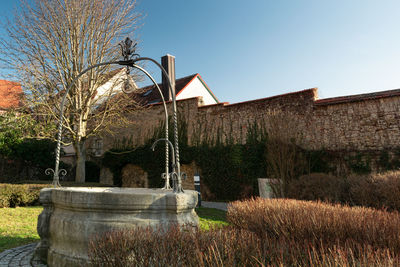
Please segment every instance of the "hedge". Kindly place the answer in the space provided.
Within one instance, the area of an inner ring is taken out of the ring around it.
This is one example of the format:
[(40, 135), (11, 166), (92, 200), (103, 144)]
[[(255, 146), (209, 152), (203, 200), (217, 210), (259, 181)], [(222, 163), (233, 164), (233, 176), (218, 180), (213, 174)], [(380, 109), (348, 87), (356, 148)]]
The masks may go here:
[(39, 200), (40, 190), (50, 185), (46, 184), (17, 184), (19, 185), (11, 184), (0, 184), (0, 208), (9, 207), (25, 206), (29, 206), (40, 205)]

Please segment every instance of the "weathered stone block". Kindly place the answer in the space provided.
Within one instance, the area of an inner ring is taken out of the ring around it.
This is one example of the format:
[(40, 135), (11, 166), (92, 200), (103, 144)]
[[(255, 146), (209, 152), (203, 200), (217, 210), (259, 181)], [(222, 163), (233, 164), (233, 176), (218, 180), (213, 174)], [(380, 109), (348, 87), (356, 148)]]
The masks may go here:
[(259, 194), (261, 198), (272, 198), (276, 197), (273, 190), (272, 186), (277, 185), (279, 185), (279, 180), (277, 179), (262, 178), (258, 178), (258, 180)]

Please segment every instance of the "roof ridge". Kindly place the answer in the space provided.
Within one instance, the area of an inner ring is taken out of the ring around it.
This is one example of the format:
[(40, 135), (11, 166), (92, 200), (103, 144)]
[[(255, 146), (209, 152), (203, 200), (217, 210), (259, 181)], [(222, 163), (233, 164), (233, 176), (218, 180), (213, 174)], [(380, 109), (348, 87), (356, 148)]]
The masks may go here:
[[(277, 95), (270, 96), (256, 99), (249, 100), (233, 103), (226, 104), (226, 106), (230, 106), (243, 104), (247, 103), (260, 101), (272, 99), (281, 97), (286, 96), (300, 94), (308, 92), (315, 92), (314, 95), (318, 89), (319, 88), (315, 87), (313, 88), (303, 89), (303, 90), (291, 92), (281, 94)], [(226, 103), (228, 102), (224, 102), (222, 103)]]
[[(178, 81), (189, 78), (190, 77), (194, 77), (200, 73), (196, 73), (194, 74), (193, 74), (179, 78), (174, 81)], [(141, 90), (148, 88), (155, 86), (153, 85), (155, 84), (151, 84), (140, 88), (138, 89), (143, 89)], [(161, 83), (156, 83), (160, 86), (163, 84)]]
[(360, 101), (370, 99), (374, 99), (387, 97), (396, 96), (400, 96), (400, 89), (392, 89), (388, 90), (374, 92), (366, 93), (351, 95), (338, 96), (334, 97), (319, 99), (315, 101), (315, 104), (329, 104), (342, 103), (356, 101)]

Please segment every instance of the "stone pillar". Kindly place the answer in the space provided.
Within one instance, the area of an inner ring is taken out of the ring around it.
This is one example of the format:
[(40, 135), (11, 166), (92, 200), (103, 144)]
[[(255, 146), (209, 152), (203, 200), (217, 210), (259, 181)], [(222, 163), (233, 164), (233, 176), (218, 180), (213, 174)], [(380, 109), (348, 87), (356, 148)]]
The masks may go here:
[(272, 186), (277, 185), (275, 186), (279, 186), (279, 181), (278, 179), (262, 178), (258, 178), (258, 180), (259, 194), (261, 198), (272, 198), (276, 197), (273, 190)]

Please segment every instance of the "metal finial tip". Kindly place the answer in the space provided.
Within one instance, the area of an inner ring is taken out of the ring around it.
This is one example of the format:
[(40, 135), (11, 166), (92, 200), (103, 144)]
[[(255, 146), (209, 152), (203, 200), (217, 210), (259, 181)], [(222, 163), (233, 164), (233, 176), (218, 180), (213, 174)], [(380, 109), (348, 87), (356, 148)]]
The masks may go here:
[(125, 42), (125, 43), (128, 48), (132, 46), (133, 41), (128, 37), (126, 37)]

